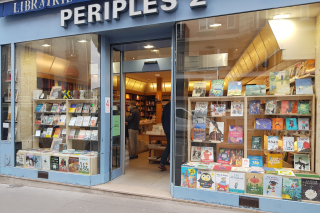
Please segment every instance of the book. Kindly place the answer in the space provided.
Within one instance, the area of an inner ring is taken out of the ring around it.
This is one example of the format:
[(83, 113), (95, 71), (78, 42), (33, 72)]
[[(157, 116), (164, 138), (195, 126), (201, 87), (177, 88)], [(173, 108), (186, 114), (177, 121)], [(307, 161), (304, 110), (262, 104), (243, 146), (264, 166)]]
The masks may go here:
[(277, 105), (277, 101), (275, 100), (268, 100), (266, 101), (265, 114), (276, 114)]
[(298, 101), (298, 114), (309, 114), (309, 101)]
[(80, 163), (79, 169), (79, 173), (84, 174), (85, 174), (89, 175), (90, 173), (90, 157), (84, 156), (79, 156), (79, 165)]
[(38, 153), (38, 155), (34, 155), (34, 163), (33, 161), (34, 167), (35, 169), (39, 169), (40, 171), (41, 167), (41, 157)]
[(210, 162), (214, 162), (213, 147), (201, 147), (201, 162), (210, 163)]
[(209, 96), (212, 97), (219, 96), (223, 96), (224, 79), (221, 79), (217, 80), (212, 80), (211, 83), (210, 88), (210, 92)]
[(44, 104), (43, 105), (40, 111), (41, 112), (46, 112), (46, 106), (48, 105)]
[(43, 128), (43, 130), (41, 134), (41, 137), (45, 137), (47, 132), (47, 128)]
[(207, 116), (208, 102), (196, 102), (194, 114), (194, 116), (199, 117), (205, 117)]
[(92, 130), (86, 130), (84, 140), (90, 140), (92, 132)]
[(51, 156), (50, 159), (50, 170), (59, 171), (59, 157), (55, 156)]
[(51, 112), (57, 112), (57, 111), (59, 104), (55, 103), (52, 105)]
[(300, 201), (301, 201), (301, 190), (302, 192), (301, 183), (301, 179), (289, 178), (283, 177), (282, 182), (282, 198), (287, 200)]
[(252, 142), (251, 149), (261, 150), (262, 148), (262, 137), (256, 136), (252, 136)]
[(58, 125), (65, 125), (66, 117), (66, 115), (60, 115), (60, 116), (59, 120)]
[(294, 168), (295, 170), (299, 170), (310, 171), (310, 156), (306, 154), (294, 154)]
[(76, 108), (77, 104), (71, 104), (70, 108), (69, 109), (69, 113), (74, 113)]
[(233, 167), (232, 166), (231, 171), (236, 172), (242, 172), (247, 173), (248, 168), (244, 167)]
[(60, 137), (61, 129), (60, 128), (56, 128), (54, 133), (53, 138), (59, 138)]
[(281, 113), (284, 114), (290, 114), (297, 113), (298, 111), (298, 106), (297, 101), (281, 101)]
[(250, 162), (249, 163), (250, 167), (262, 167), (263, 165), (263, 161), (262, 156), (249, 156), (248, 154), (247, 158), (248, 158)]
[(54, 115), (49, 115), (47, 122), (47, 125), (52, 125), (53, 123)]
[(315, 201), (316, 201), (320, 202), (320, 180), (311, 179), (307, 179), (303, 178), (301, 180), (302, 192), (301, 196), (302, 200)]
[(93, 113), (98, 113), (98, 107), (93, 104), (91, 105), (94, 105), (90, 107), (90, 112)]
[(197, 123), (193, 124), (193, 140), (196, 141), (204, 141), (206, 136), (206, 124), (204, 123)]
[(82, 116), (78, 116), (76, 119), (75, 126), (82, 126), (83, 120), (84, 117)]
[(80, 130), (79, 134), (78, 139), (84, 139), (84, 138), (86, 134), (86, 130)]
[(83, 103), (77, 103), (76, 106), (75, 113), (81, 113), (82, 111)]
[(298, 129), (301, 130), (309, 130), (309, 118), (298, 118)]
[(304, 94), (313, 94), (313, 92), (312, 79), (310, 78), (305, 78), (303, 79), (295, 79), (296, 93), (297, 95)]
[(97, 121), (98, 117), (91, 117), (90, 124), (90, 126), (94, 127), (95, 126), (96, 126)]
[(58, 104), (56, 112), (60, 112), (60, 104)]
[(283, 118), (272, 118), (272, 130), (283, 130), (284, 125), (283, 122)]
[(264, 169), (264, 173), (267, 174), (272, 174), (276, 175), (278, 173), (276, 169), (275, 168), (265, 167), (261, 167)]
[(261, 167), (249, 167), (247, 173), (250, 173), (263, 174), (265, 173), (264, 169)]
[(282, 178), (281, 176), (269, 175), (264, 175), (263, 178), (263, 195), (266, 196), (273, 197), (277, 197), (281, 198), (282, 196)]
[(83, 122), (82, 126), (89, 126), (91, 117), (89, 116), (83, 116)]
[(41, 158), (41, 170), (50, 170), (50, 155), (45, 155), (47, 154), (42, 153)]
[(51, 103), (46, 103), (45, 106), (46, 104), (45, 110), (46, 108), (46, 112), (51, 112), (51, 111), (53, 104)]
[(35, 111), (36, 112), (41, 112), (41, 111), (43, 104), (37, 104)]
[(243, 102), (231, 102), (231, 110), (230, 108), (231, 112), (231, 116), (243, 116)]
[[(207, 170), (212, 170), (213, 166), (212, 164), (204, 163), (197, 163), (197, 164), (192, 167), (194, 167), (198, 169)], [(189, 163), (188, 163), (189, 165), (191, 164)]]
[(197, 188), (202, 189), (210, 190), (215, 191), (215, 172), (213, 171), (198, 170), (197, 173)]
[(228, 84), (228, 91), (227, 96), (241, 96), (242, 88), (242, 81), (230, 81)]
[(48, 138), (52, 137), (53, 129), (54, 128), (47, 128), (47, 131), (45, 137), (50, 137)]
[(207, 82), (195, 82), (193, 88), (192, 97), (205, 97), (206, 93), (206, 88)]
[(294, 151), (294, 137), (283, 137), (283, 151)]
[(191, 146), (191, 161), (194, 162), (201, 162), (201, 147), (199, 146)]
[(297, 130), (297, 119), (295, 118), (286, 118), (286, 129), (289, 130)]
[(91, 136), (91, 140), (96, 140), (97, 142), (98, 138), (98, 130), (93, 130)]
[(231, 171), (231, 167), (232, 168), (230, 165), (222, 164), (223, 165), (217, 164), (219, 165), (215, 165), (213, 166), (213, 170), (227, 171)]
[(277, 95), (275, 94), (289, 95), (290, 93), (290, 76), (289, 71), (282, 71), (278, 72), (270, 72), (269, 75), (269, 95)]
[(230, 165), (234, 167), (241, 167), (242, 165), (242, 161), (244, 154), (244, 150), (234, 149), (231, 150), (230, 161)]
[(55, 125), (53, 126), (58, 125), (59, 121), (59, 115), (57, 114), (55, 115), (54, 116), (52, 125)]
[(251, 100), (249, 106), (249, 114), (260, 114), (260, 105), (261, 107), (260, 103), (260, 100)]
[(246, 176), (246, 193), (250, 194), (254, 194), (263, 195), (263, 176), (262, 174), (254, 173), (247, 173)]
[(53, 139), (50, 150), (52, 152), (59, 152), (60, 143), (61, 145), (63, 141), (61, 140), (63, 139), (58, 139), (57, 138)]
[(35, 124), (41, 124), (42, 118), (42, 114), (40, 113), (36, 113), (36, 117)]
[(265, 96), (266, 94), (266, 85), (246, 85), (246, 96)]
[(64, 129), (66, 128), (62, 129), (62, 133), (61, 134), (62, 138), (66, 138), (66, 129)]
[(66, 112), (66, 104), (62, 103), (61, 103), (59, 108), (59, 112)]
[(247, 168), (250, 166), (250, 160), (247, 158), (242, 158), (242, 167)]
[(70, 119), (69, 126), (74, 126), (76, 122), (77, 118), (78, 117), (73, 117)]
[(68, 157), (59, 157), (59, 171), (64, 172), (68, 172), (68, 164), (69, 160)]
[[(244, 194), (245, 192), (245, 173), (235, 172), (229, 172), (229, 192)], [(237, 166), (236, 168), (238, 168)]]
[(16, 155), (16, 167), (24, 167), (25, 163), (25, 159), (26, 161), (25, 156), (23, 153), (21, 153), (17, 152)]
[(268, 150), (278, 150), (278, 145), (279, 137), (277, 136), (268, 136)]
[(206, 117), (195, 117), (193, 116), (192, 120), (193, 124), (196, 123), (200, 123), (205, 124), (206, 122)]
[(80, 129), (77, 129), (75, 130), (74, 139), (78, 139), (80, 131)]
[(269, 154), (268, 153), (267, 158), (268, 167), (273, 168), (282, 168), (282, 164), (283, 158), (282, 154)]
[(224, 138), (224, 122), (220, 122), (210, 121), (209, 126), (209, 140), (215, 142), (223, 142)]
[(254, 124), (255, 129), (270, 130), (271, 130), (272, 124), (272, 120), (270, 119), (259, 118), (255, 118), (255, 126)]
[(280, 169), (276, 168), (277, 174), (283, 176), (294, 176), (296, 175), (292, 172), (294, 171), (284, 169)]
[(229, 173), (224, 173), (216, 172), (216, 177), (215, 182), (216, 180), (215, 187), (218, 192), (219, 191), (229, 192)]
[(299, 137), (298, 140), (298, 152), (308, 152), (312, 151), (310, 149), (310, 144), (309, 137)]
[(82, 113), (89, 113), (90, 105), (89, 103), (85, 103), (83, 106)]
[(197, 169), (192, 167), (182, 166), (181, 167), (181, 187), (192, 188), (197, 188)]
[(79, 157), (69, 157), (69, 164), (68, 164), (69, 166), (68, 171), (74, 173), (79, 173)]
[(68, 136), (68, 139), (73, 139), (75, 134), (75, 129), (71, 129)]
[(243, 126), (229, 126), (229, 130), (228, 137), (229, 135), (228, 142), (231, 143), (243, 143)]
[(219, 163), (226, 164), (230, 164), (230, 161), (231, 149), (219, 148), (219, 152), (217, 162)]
[(210, 113), (211, 116), (217, 116), (215, 115), (221, 116), (225, 116), (226, 114), (226, 104), (211, 104), (210, 107), (211, 112)]

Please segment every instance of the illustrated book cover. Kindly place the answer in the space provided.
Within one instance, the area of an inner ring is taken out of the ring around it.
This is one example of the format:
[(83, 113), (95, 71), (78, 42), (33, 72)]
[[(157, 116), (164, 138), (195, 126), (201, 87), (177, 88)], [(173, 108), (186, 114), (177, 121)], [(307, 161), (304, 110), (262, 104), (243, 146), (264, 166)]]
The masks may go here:
[(231, 116), (243, 116), (243, 106), (244, 106), (243, 102), (231, 102), (231, 110), (230, 108), (231, 112)]
[(294, 151), (294, 137), (283, 137), (283, 151)]
[(246, 176), (246, 193), (250, 194), (254, 194), (263, 195), (263, 176), (262, 174), (252, 173), (247, 173)]
[(227, 96), (241, 96), (242, 88), (242, 81), (230, 81), (228, 84), (228, 91)]
[(244, 150), (235, 149), (231, 149), (230, 160), (230, 165), (234, 167), (241, 167), (242, 165), (242, 160), (244, 156)]
[(298, 152), (308, 152), (312, 151), (310, 149), (310, 142), (309, 137), (299, 137), (298, 140)]
[(229, 130), (228, 137), (229, 135), (228, 142), (231, 143), (243, 143), (243, 126), (229, 126)]
[(223, 96), (223, 95), (224, 79), (221, 79), (217, 80), (213, 80), (211, 81), (210, 92), (210, 97), (219, 96)]
[(229, 192), (244, 194), (245, 192), (245, 173), (235, 172), (229, 172)]
[(268, 136), (268, 150), (278, 150), (278, 145), (279, 137), (277, 136)]
[(90, 157), (84, 156), (79, 156), (79, 163), (80, 165), (79, 169), (79, 173), (84, 174), (90, 174)]
[(26, 158), (25, 159), (25, 154), (17, 152), (16, 155), (16, 167), (24, 167)]
[(249, 114), (260, 114), (260, 109), (261, 103), (260, 105), (260, 100), (251, 100), (249, 106)]
[(262, 167), (263, 165), (263, 161), (262, 156), (249, 156), (248, 154), (247, 158), (249, 159), (249, 163), (250, 167)]
[(258, 136), (252, 136), (252, 142), (251, 149), (261, 150), (262, 148), (262, 137)]
[(301, 179), (289, 178), (283, 177), (282, 184), (282, 198), (287, 200), (300, 201), (301, 201), (301, 194), (302, 190), (301, 183)]
[(271, 130), (272, 124), (272, 120), (270, 119), (259, 118), (255, 118), (255, 129)]
[(59, 157), (59, 171), (64, 172), (68, 172), (68, 164), (69, 160), (68, 157)]
[(226, 114), (226, 104), (211, 104), (210, 107), (211, 112), (210, 113), (211, 116), (225, 116)]
[(50, 169), (55, 171), (59, 171), (59, 157), (55, 156), (51, 156), (50, 159)]
[(265, 114), (276, 114), (277, 112), (276, 113), (277, 105), (277, 101), (275, 100), (268, 100), (266, 101)]
[(207, 116), (208, 106), (208, 102), (196, 102), (194, 116), (199, 117), (205, 117)]
[(298, 118), (298, 129), (301, 130), (309, 130), (309, 118)]
[(308, 179), (302, 178), (301, 182), (302, 188), (302, 200), (315, 201), (316, 201), (320, 202), (320, 180), (310, 179)]
[(265, 96), (266, 94), (266, 85), (246, 85), (246, 96)]
[(203, 170), (198, 170), (197, 173), (197, 188), (202, 189), (210, 190), (215, 191), (215, 172), (213, 171), (207, 170), (209, 171)]
[(50, 157), (52, 156), (43, 153), (41, 156), (41, 169), (44, 170), (50, 170)]
[(297, 130), (297, 119), (295, 118), (286, 118), (286, 129), (289, 130)]
[(267, 155), (267, 159), (268, 167), (271, 168), (282, 168), (283, 157), (282, 154), (269, 154)]
[(294, 154), (294, 169), (297, 170), (310, 171), (310, 156), (306, 154)]
[(82, 112), (83, 104), (84, 103), (77, 103), (75, 113), (81, 113)]
[(209, 140), (213, 142), (223, 142), (224, 138), (224, 122), (219, 122), (211, 121), (209, 124)]
[(209, 163), (214, 162), (214, 156), (213, 147), (201, 147), (201, 162)]
[(272, 95), (280, 94), (281, 95), (289, 95), (290, 93), (290, 76), (289, 71), (281, 71), (279, 72), (270, 72), (269, 75), (269, 94)]
[(193, 126), (193, 140), (196, 141), (204, 141), (206, 137), (206, 124), (204, 123), (194, 123)]
[(193, 90), (192, 97), (205, 97), (206, 93), (206, 88), (207, 82), (195, 82), (194, 85)]
[(191, 146), (191, 161), (194, 162), (201, 162), (201, 147), (199, 146)]
[(291, 114), (298, 113), (298, 105), (297, 101), (281, 101), (281, 113), (284, 114)]
[(216, 181), (215, 185), (216, 191), (230, 192), (229, 191), (229, 173), (224, 173), (216, 172), (216, 177), (215, 181)]
[(219, 151), (217, 162), (219, 163), (226, 164), (230, 164), (230, 159), (231, 149), (220, 148)]
[(69, 157), (69, 162), (68, 167), (69, 167), (68, 171), (74, 173), (79, 173), (79, 165), (80, 167), (79, 162), (79, 157)]
[(275, 130), (283, 130), (284, 125), (283, 120), (283, 118), (272, 118), (272, 129)]
[(309, 114), (309, 101), (298, 101), (298, 114)]
[(192, 188), (197, 188), (197, 169), (192, 167), (182, 166), (181, 169), (181, 187)]
[(281, 198), (282, 196), (282, 178), (281, 176), (269, 175), (264, 175), (263, 178), (263, 194), (264, 196), (277, 197)]
[(313, 92), (312, 79), (310, 78), (305, 78), (303, 79), (295, 79), (296, 93), (297, 95), (304, 94), (313, 94)]

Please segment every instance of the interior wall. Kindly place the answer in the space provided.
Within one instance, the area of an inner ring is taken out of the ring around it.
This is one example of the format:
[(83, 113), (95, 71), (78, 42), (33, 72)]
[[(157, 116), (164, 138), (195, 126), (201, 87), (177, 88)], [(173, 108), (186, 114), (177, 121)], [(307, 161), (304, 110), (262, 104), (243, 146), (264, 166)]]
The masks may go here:
[(316, 173), (320, 175), (320, 141), (319, 143), (320, 137), (320, 114), (319, 116), (320, 110), (320, 83), (320, 13), (316, 18), (316, 44), (315, 48), (316, 52), (315, 69), (315, 84), (316, 104), (316, 132), (313, 134), (317, 134), (315, 136), (315, 145), (316, 143), (315, 150), (315, 169)]

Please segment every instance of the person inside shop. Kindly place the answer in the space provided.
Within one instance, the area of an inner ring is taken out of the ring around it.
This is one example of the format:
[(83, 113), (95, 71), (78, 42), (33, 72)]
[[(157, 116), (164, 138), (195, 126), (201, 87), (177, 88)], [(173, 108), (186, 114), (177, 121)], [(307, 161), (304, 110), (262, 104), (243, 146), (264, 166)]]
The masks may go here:
[(138, 158), (138, 147), (137, 143), (139, 131), (140, 117), (140, 112), (138, 108), (137, 107), (135, 102), (130, 102), (129, 104), (130, 114), (125, 120), (127, 125), (129, 136), (129, 153), (130, 159), (133, 159)]
[(162, 155), (159, 167), (157, 167), (163, 171), (166, 171), (167, 169), (165, 166), (168, 157), (170, 153), (170, 134), (171, 130), (170, 126), (171, 114), (171, 102), (170, 100), (165, 106), (163, 110), (162, 119), (162, 125), (166, 136), (167, 142), (166, 148), (165, 149)]

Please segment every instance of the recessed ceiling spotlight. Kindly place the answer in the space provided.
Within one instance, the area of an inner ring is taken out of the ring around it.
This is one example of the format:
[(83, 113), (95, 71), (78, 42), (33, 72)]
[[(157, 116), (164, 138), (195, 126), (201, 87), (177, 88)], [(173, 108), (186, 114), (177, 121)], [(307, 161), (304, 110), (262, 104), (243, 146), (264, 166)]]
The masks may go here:
[(160, 76), (160, 74), (155, 74), (155, 76)]
[(44, 47), (48, 47), (52, 45), (46, 44), (41, 45)]
[(222, 25), (218, 23), (217, 23), (210, 25), (210, 27), (217, 27)]
[(275, 15), (274, 14), (273, 19), (281, 19), (288, 18), (292, 15), (290, 14), (278, 14), (280, 15)]
[(133, 59), (135, 59), (134, 56)]
[(153, 48), (155, 47), (151, 45), (146, 45), (148, 46), (144, 46), (144, 48), (148, 49)]
[(160, 50), (155, 49), (150, 51), (154, 52), (158, 52)]
[(235, 49), (235, 51), (238, 51), (238, 49)]
[(78, 40), (78, 42), (83, 43), (87, 42), (88, 41), (84, 39), (82, 40)]

